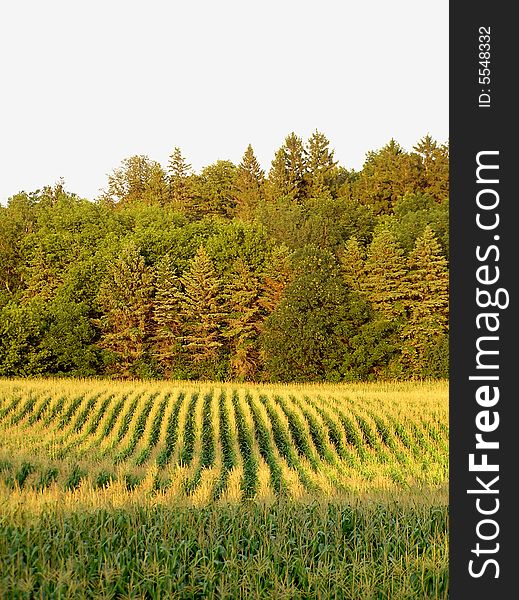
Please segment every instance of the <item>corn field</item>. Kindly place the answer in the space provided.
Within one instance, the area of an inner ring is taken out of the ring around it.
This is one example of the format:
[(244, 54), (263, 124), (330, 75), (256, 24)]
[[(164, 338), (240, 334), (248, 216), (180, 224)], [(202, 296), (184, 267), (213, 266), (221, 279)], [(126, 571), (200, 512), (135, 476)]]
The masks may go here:
[(447, 597), (447, 554), (448, 404), (446, 382), (382, 384), (275, 386), (181, 382), (120, 382), (77, 380), (1, 380), (0, 385), (0, 497), (2, 501), (0, 597), (183, 598), (439, 598)]

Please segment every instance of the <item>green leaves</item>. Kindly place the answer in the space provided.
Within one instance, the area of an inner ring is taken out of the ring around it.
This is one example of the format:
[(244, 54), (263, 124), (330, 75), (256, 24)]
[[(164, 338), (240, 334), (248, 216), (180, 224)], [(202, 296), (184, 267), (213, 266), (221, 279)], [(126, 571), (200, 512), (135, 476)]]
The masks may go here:
[(262, 342), (269, 374), (275, 379), (286, 381), (324, 380), (340, 373), (350, 338), (368, 316), (358, 309), (363, 302), (360, 298), (353, 304), (346, 284), (340, 275), (337, 263), (331, 254), (315, 248), (306, 248), (296, 255), (294, 263), (294, 278), (284, 291), (280, 304), (267, 320), (262, 335)]
[[(445, 376), (448, 356), (446, 286), (448, 247), (448, 148), (425, 136), (409, 153), (393, 140), (382, 149), (368, 153), (363, 169), (357, 172), (338, 165), (328, 138), (316, 129), (306, 142), (294, 132), (288, 135), (275, 156), (267, 178), (250, 144), (238, 166), (221, 159), (195, 173), (177, 146), (172, 153), (167, 170), (144, 154), (127, 158), (109, 177), (106, 191), (95, 204), (66, 191), (62, 181), (31, 193), (19, 193), (0, 209), (0, 376), (44, 375), (238, 379), (243, 380), (350, 380), (386, 377)], [(436, 334), (439, 344), (430, 344)]]

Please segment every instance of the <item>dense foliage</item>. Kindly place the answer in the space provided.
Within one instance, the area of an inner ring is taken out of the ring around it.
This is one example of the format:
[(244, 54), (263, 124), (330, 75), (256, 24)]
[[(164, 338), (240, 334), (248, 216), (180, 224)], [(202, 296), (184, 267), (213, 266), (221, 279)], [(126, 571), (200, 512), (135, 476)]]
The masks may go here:
[(445, 485), (448, 471), (448, 451), (447, 387), (445, 382), (382, 382), (349, 384), (348, 388), (334, 384), (246, 384), (206, 382), (58, 380), (49, 378), (0, 380), (0, 500), (4, 483), (10, 490), (48, 490), (50, 495), (77, 488), (86, 493), (103, 488), (109, 480), (119, 486), (119, 491), (135, 491), (136, 499), (163, 492), (172, 500), (198, 505), (225, 500), (288, 498), (344, 498), (345, 493), (358, 493), (378, 487), (387, 490), (435, 487)]
[(36, 516), (27, 511), (11, 510), (0, 520), (0, 588), (5, 598), (223, 598), (291, 599), (318, 598), (340, 598), (347, 600), (375, 598), (440, 600), (449, 598), (448, 563), (448, 510), (446, 506), (409, 506), (405, 503), (354, 505), (350, 503), (305, 505), (281, 503), (265, 507), (260, 505), (212, 506), (198, 510), (157, 506), (63, 511), (56, 507)]
[(195, 378), (283, 381), (353, 380), (383, 378), (446, 377), (448, 360), (448, 148), (425, 136), (410, 153), (393, 141), (377, 152), (369, 152), (361, 172), (350, 171), (338, 165), (326, 136), (316, 131), (306, 143), (292, 132), (275, 155), (269, 173), (265, 175), (249, 145), (239, 166), (223, 159), (195, 174), (178, 147), (173, 151), (167, 169), (145, 156), (128, 157), (109, 177), (106, 190), (93, 202), (66, 191), (63, 184), (13, 196), (0, 211), (0, 376), (38, 376), (42, 375)]

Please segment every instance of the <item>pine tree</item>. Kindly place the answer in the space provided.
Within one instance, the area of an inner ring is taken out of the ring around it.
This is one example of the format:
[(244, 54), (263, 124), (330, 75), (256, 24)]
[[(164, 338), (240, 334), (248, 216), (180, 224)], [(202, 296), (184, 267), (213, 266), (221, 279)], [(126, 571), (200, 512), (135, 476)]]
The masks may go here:
[(254, 216), (257, 207), (262, 197), (262, 193), (264, 182), (264, 173), (259, 164), (254, 154), (252, 146), (249, 144), (237, 169), (235, 184), (237, 192), (236, 197), (236, 215), (241, 218), (247, 220), (251, 220)]
[(404, 360), (408, 363), (412, 372), (416, 375), (423, 376), (426, 368), (427, 354), (440, 337), (448, 333), (448, 301), (449, 280), (446, 258), (442, 255), (440, 246), (431, 227), (427, 226), (422, 236), (417, 239), (415, 246), (408, 258), (409, 271), (407, 277), (410, 288), (410, 315), (403, 332), (406, 342), (403, 351)]
[(288, 179), (289, 179), (285, 157), (285, 152), (283, 147), (276, 151), (268, 176), (268, 196), (270, 201), (276, 201), (283, 197), (292, 198), (294, 190), (289, 188)]
[(164, 368), (165, 376), (170, 377), (180, 350), (180, 342), (181, 328), (179, 300), (179, 280), (171, 256), (167, 253), (157, 264), (155, 268), (155, 286), (156, 290), (153, 309), (154, 331), (154, 354)]
[(173, 154), (169, 158), (167, 173), (168, 173), (169, 188), (171, 201), (175, 209), (185, 211), (189, 209), (190, 191), (189, 180), (191, 173), (191, 166), (184, 158), (179, 147), (175, 147)]
[(347, 240), (344, 251), (340, 257), (340, 264), (343, 277), (350, 290), (356, 291), (360, 291), (364, 288), (365, 270), (365, 261), (364, 250), (354, 235)]
[(281, 198), (287, 198), (293, 200), (300, 201), (304, 198), (305, 192), (305, 179), (307, 154), (302, 139), (293, 132), (287, 136), (283, 145), (276, 153), (270, 170), (268, 179), (269, 185), (269, 195), (271, 200), (277, 200)]
[(274, 249), (263, 274), (261, 285), (261, 295), (259, 299), (259, 303), (263, 310), (265, 317), (271, 314), (276, 309), (280, 302), (284, 290), (290, 282), (292, 278), (292, 270), (290, 262), (290, 252), (286, 246), (277, 246)]
[(403, 251), (393, 234), (388, 229), (381, 229), (374, 237), (368, 249), (365, 265), (365, 277), (363, 290), (375, 309), (386, 319), (391, 320), (404, 316), (406, 307), (406, 303), (409, 293), (405, 278), (407, 270)]
[(419, 157), (415, 154), (406, 152), (393, 138), (387, 145), (377, 152), (369, 152), (362, 170), (354, 183), (353, 192), (361, 203), (372, 206), (376, 214), (391, 214), (396, 201), (407, 193), (413, 193), (424, 189), (423, 171)]
[(236, 262), (233, 269), (232, 278), (226, 287), (225, 294), (225, 303), (228, 327), (225, 334), (230, 343), (230, 364), (232, 376), (241, 380), (250, 380), (254, 378), (258, 371), (260, 360), (258, 337), (261, 328), (262, 316), (262, 310), (259, 301), (261, 292), (260, 281), (251, 271), (244, 260), (240, 258)]
[(189, 266), (180, 279), (183, 288), (179, 295), (180, 316), (182, 321), (182, 331), (181, 340), (183, 348), (187, 351), (194, 363), (202, 363), (203, 367), (215, 362), (222, 344), (222, 328), (225, 316), (221, 304), (221, 285), (211, 260), (204, 248), (200, 247), (195, 256), (190, 262)]
[(296, 188), (299, 196), (303, 190), (304, 186), (304, 177), (307, 170), (307, 152), (304, 146), (303, 140), (293, 132), (285, 138), (285, 154), (290, 181)]
[(438, 202), (442, 202), (447, 200), (449, 195), (449, 148), (447, 144), (439, 145), (434, 141), (430, 135), (426, 135), (414, 148), (415, 152), (419, 155), (423, 169), (425, 182), (424, 191), (431, 195)]
[(313, 198), (317, 198), (324, 195), (331, 196), (331, 191), (334, 177), (337, 175), (336, 166), (337, 164), (333, 157), (334, 151), (329, 148), (330, 143), (325, 135), (316, 130), (309, 139), (307, 145), (307, 176), (309, 184), (308, 195)]
[(127, 377), (138, 373), (139, 363), (145, 360), (149, 346), (153, 289), (152, 274), (146, 266), (137, 246), (132, 241), (123, 248), (119, 257), (110, 267), (107, 278), (101, 287), (98, 296), (98, 304), (104, 314), (97, 322), (102, 329), (101, 347), (114, 352), (117, 358), (115, 369), (118, 374)]

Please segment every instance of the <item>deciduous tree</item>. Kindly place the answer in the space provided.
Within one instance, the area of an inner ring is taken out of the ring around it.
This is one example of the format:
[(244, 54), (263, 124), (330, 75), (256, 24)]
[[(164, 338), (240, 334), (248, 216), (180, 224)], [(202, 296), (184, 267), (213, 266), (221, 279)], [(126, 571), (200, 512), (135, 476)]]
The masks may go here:
[(346, 355), (349, 351), (349, 340), (367, 319), (367, 305), (360, 300), (353, 302), (348, 289), (340, 274), (337, 264), (330, 253), (308, 246), (296, 254), (294, 279), (286, 288), (280, 303), (272, 315), (267, 320), (261, 337), (268, 371), (272, 378), (283, 381), (340, 380), (345, 374)]
[(110, 204), (117, 204), (124, 205), (138, 202), (163, 204), (167, 201), (168, 193), (166, 175), (159, 163), (150, 159), (145, 155), (136, 155), (123, 160), (121, 166), (113, 171), (108, 177), (108, 188), (101, 193), (101, 200)]

